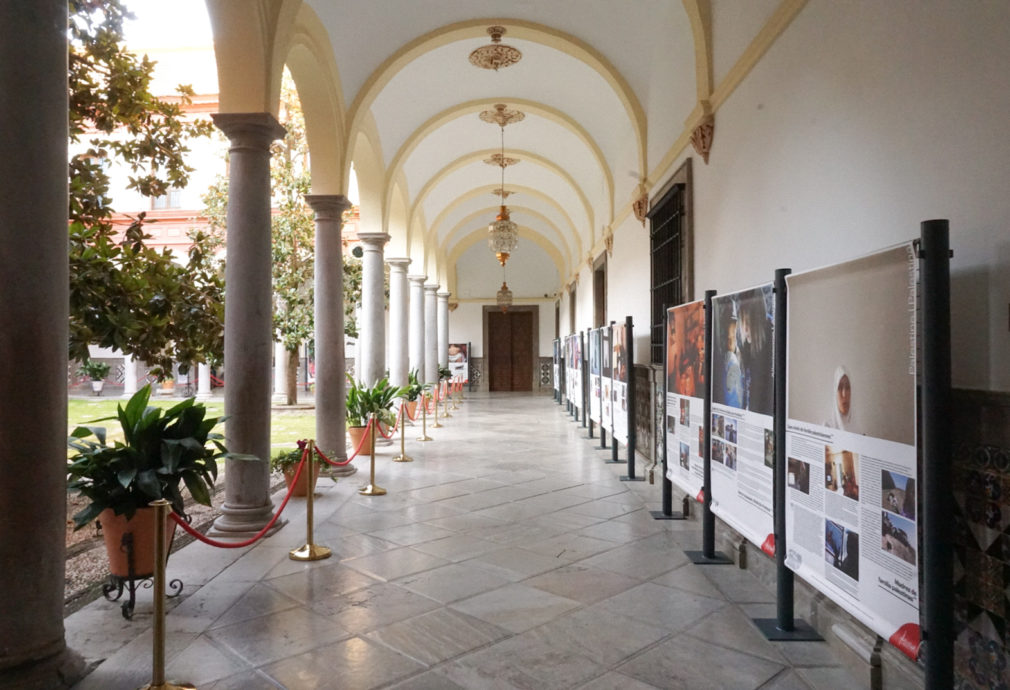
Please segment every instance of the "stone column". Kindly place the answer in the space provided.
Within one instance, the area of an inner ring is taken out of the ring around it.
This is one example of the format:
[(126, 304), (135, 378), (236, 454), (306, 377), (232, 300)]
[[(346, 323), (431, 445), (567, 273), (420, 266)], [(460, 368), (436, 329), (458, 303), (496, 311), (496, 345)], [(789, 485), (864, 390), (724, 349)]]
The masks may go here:
[(276, 404), (286, 404), (287, 400), (287, 388), (288, 384), (287, 367), (287, 350), (283, 343), (279, 342), (274, 342), (274, 349), (273, 392), (272, 402)]
[(408, 371), (418, 371), (418, 379), (422, 382), (426, 382), (425, 352), (424, 348), (425, 338), (424, 282), (427, 280), (425, 275), (409, 275), (408, 279), (410, 284), (410, 295), (409, 344), (409, 356)]
[(437, 312), (436, 294), (440, 286), (436, 284), (425, 284), (424, 290), (425, 328), (424, 332), (425, 370), (424, 382), (437, 383), (439, 379), (438, 374)]
[(68, 303), (67, 218), (67, 3), (63, 0), (39, 0), (29, 3), (0, 2), (0, 130), (0, 273), (4, 277), (0, 311), (0, 348), (5, 364), (0, 372), (0, 502), (6, 519), (0, 520), (0, 561), (5, 592), (0, 599), (0, 688), (66, 688), (82, 675), (83, 662), (65, 647), (63, 616), (65, 545)]
[(448, 300), (451, 294), (447, 291), (442, 291), (437, 293), (437, 350), (438, 363), (440, 367), (448, 367)]
[(209, 400), (212, 396), (211, 366), (206, 363), (198, 363), (198, 388), (196, 396), (197, 400), (202, 401)]
[(229, 194), (227, 217), (227, 237), (225, 324), (225, 380), (226, 445), (231, 452), (256, 456), (260, 461), (228, 459), (225, 468), (225, 497), (221, 515), (213, 525), (212, 534), (240, 537), (250, 536), (260, 530), (272, 517), (273, 507), (269, 494), (269, 478), (272, 333), (270, 143), (286, 135), (284, 128), (269, 113), (221, 113), (212, 115), (214, 122), (230, 139)]
[(138, 379), (137, 372), (137, 364), (135, 359), (129, 354), (124, 354), (124, 389), (122, 397), (128, 399), (138, 391), (137, 383)]
[(383, 377), (385, 369), (385, 337), (383, 249), (390, 236), (380, 232), (359, 232), (358, 236), (361, 241), (364, 252), (362, 259), (362, 280), (361, 321), (359, 331), (359, 358), (358, 369), (360, 381), (369, 387)]
[(406, 386), (408, 377), (407, 327), (408, 321), (408, 305), (407, 268), (411, 260), (407, 258), (389, 258), (386, 262), (390, 267), (390, 298), (388, 361), (391, 384), (395, 386)]
[[(352, 206), (344, 195), (306, 195), (306, 201), (315, 213), (315, 237), (314, 292), (316, 445), (333, 460), (346, 460), (346, 410), (344, 312), (343, 293), (343, 260), (341, 234), (343, 213)], [(353, 464), (340, 468), (328, 468), (331, 473), (343, 476), (353, 474), (357, 469)]]

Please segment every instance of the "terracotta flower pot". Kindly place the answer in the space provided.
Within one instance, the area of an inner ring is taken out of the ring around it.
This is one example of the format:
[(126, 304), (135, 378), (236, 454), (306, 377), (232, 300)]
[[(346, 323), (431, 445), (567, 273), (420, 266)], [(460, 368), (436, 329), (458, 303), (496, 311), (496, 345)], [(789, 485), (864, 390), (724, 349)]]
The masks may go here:
[(418, 401), (414, 400), (415, 401), (406, 401), (406, 413), (409, 418), (412, 419), (416, 418), (417, 413)]
[[(363, 436), (364, 438), (366, 426), (349, 426), (347, 429), (351, 442), (351, 452), (353, 453), (362, 443)], [(358, 455), (363, 456), (371, 456), (371, 450), (369, 446), (369, 442), (365, 440)]]
[[(139, 508), (129, 521), (124, 515), (116, 515), (111, 508), (104, 510), (98, 517), (101, 526), (109, 561), (109, 570), (112, 575), (126, 578), (130, 576), (130, 571), (127, 551), (123, 546), (124, 534), (131, 533), (133, 541), (133, 577), (150, 577), (154, 571), (154, 554), (155, 512), (153, 508)], [(169, 549), (175, 533), (176, 523), (169, 518), (166, 534), (166, 548)]]
[[(292, 493), (293, 497), (304, 497), (308, 495), (307, 486), (309, 470), (308, 464), (306, 464)], [(283, 472), (287, 486), (290, 490), (297, 469), (297, 465), (291, 467), (285, 468)], [(318, 463), (314, 471), (312, 487), (314, 491), (318, 478), (320, 469)]]

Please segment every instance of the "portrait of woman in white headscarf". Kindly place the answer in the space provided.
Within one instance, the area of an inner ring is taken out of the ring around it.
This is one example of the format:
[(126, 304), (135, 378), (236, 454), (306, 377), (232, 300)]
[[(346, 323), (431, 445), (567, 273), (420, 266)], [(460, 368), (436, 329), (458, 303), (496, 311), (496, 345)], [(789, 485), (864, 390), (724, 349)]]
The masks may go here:
[(848, 372), (844, 366), (839, 365), (835, 370), (833, 379), (832, 398), (829, 416), (824, 425), (830, 428), (853, 431), (852, 416), (852, 398), (851, 381)]

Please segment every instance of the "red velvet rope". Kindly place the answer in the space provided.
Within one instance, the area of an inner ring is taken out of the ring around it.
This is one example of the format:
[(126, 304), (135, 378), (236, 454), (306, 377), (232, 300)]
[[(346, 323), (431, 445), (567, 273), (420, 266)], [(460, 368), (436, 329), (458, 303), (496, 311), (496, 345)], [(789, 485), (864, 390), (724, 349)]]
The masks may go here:
[(373, 422), (370, 418), (365, 427), (365, 431), (357, 447), (347, 459), (347, 460), (338, 462), (332, 461), (323, 454), (317, 447), (316, 452), (322, 457), (324, 461), (333, 466), (343, 466), (349, 464), (363, 450), (364, 446), (369, 440), (370, 436), (369, 431)]
[(377, 427), (380, 434), (386, 439), (391, 439), (393, 435), (397, 430), (399, 426), (402, 416), (403, 411), (403, 407), (401, 404), (395, 423), (388, 434), (383, 430), (383, 426), (381, 422), (379, 422)]
[(242, 542), (223, 542), (208, 537), (199, 532), (172, 510), (170, 517), (189, 534), (200, 541), (219, 548), (243, 548), (251, 545), (263, 537), (274, 525), (279, 518), (289, 501), (303, 469), (310, 451), (307, 447), (303, 451), (301, 459), (297, 467), (294, 478), (282, 503), (269, 522), (254, 536)]

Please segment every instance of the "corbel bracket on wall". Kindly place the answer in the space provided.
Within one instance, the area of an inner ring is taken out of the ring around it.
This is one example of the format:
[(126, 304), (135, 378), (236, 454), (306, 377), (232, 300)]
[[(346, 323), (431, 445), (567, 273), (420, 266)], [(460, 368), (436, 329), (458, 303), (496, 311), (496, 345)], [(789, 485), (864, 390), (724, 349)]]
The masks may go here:
[(633, 211), (636, 218), (644, 227), (649, 207), (649, 202), (648, 191), (644, 184), (640, 183), (636, 189), (636, 197), (632, 204)]
[(691, 142), (696, 152), (702, 157), (703, 161), (707, 164), (709, 160), (709, 156), (714, 136), (714, 115), (711, 111), (711, 104), (707, 101), (702, 101), (699, 105), (701, 106), (703, 114), (699, 122), (692, 131), (691, 138)]

